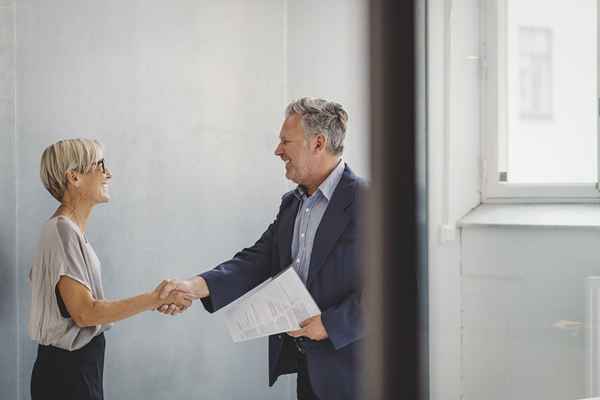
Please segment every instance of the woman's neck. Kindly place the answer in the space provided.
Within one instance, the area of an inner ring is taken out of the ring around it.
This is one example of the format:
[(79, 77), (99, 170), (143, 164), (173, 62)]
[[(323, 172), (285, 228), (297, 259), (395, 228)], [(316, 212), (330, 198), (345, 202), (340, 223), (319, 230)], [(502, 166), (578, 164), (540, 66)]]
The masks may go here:
[(90, 215), (93, 206), (80, 201), (81, 202), (75, 202), (68, 199), (63, 199), (63, 201), (55, 213), (54, 216), (62, 215), (67, 217), (77, 224), (82, 234), (85, 232), (86, 225)]

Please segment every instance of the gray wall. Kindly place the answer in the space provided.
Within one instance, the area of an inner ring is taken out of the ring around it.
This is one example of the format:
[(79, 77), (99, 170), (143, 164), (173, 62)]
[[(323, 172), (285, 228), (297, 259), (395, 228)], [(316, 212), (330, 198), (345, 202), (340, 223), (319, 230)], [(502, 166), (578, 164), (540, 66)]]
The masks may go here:
[(369, 116), (367, 112), (369, 93), (368, 68), (368, 2), (361, 0), (339, 0), (333, 1), (311, 0), (287, 1), (288, 10), (286, 52), (287, 75), (286, 86), (287, 98), (292, 99), (316, 93), (325, 98), (338, 99), (349, 112), (349, 125), (344, 156), (355, 171), (366, 177), (369, 173), (368, 159), (366, 150), (369, 143)]
[[(112, 202), (94, 210), (87, 233), (103, 264), (103, 280), (108, 297), (123, 297), (149, 290), (165, 277), (185, 277), (209, 269), (241, 248), (253, 244), (274, 216), (282, 193), (293, 186), (283, 178), (283, 164), (273, 156), (285, 104), (292, 98), (305, 95), (333, 97), (349, 108), (351, 122), (345, 159), (363, 176), (368, 174), (367, 163), (366, 18), (364, 1), (333, 0), (314, 16), (302, 10), (316, 10), (317, 2), (308, 1), (305, 9), (292, 2), (271, 0), (185, 1), (163, 1), (21, 0), (16, 7), (17, 54), (16, 79), (17, 102), (16, 153), (0, 149), (16, 159), (17, 173), (10, 169), (0, 188), (17, 185), (17, 220), (10, 213), (2, 221), (18, 222), (18, 285), (20, 344), (19, 385), (22, 399), (29, 398), (29, 379), (36, 349), (25, 333), (30, 297), (26, 277), (41, 225), (57, 206), (38, 181), (38, 159), (44, 147), (60, 138), (81, 136), (98, 138), (105, 144), (107, 165), (113, 170)], [(186, 398), (229, 399), (291, 399), (295, 383), (285, 378), (273, 388), (267, 388), (267, 340), (233, 345), (219, 315), (206, 314), (199, 303), (187, 313), (174, 319), (150, 312), (119, 323), (107, 335), (107, 357), (105, 383), (107, 398), (181, 399)], [(16, 255), (0, 256), (13, 266)], [(0, 372), (15, 370), (12, 360)], [(9, 322), (0, 329), (17, 329)], [(8, 227), (8, 238), (17, 229)], [(324, 45), (311, 42), (322, 38)]]
[[(598, 230), (594, 228), (513, 226), (507, 227), (480, 227), (464, 227), (462, 235), (462, 278), (461, 282), (462, 316), (462, 363), (461, 367), (462, 385), (462, 397), (466, 399), (577, 399), (587, 397), (585, 391), (586, 364), (585, 321), (586, 300), (585, 281), (587, 277), (600, 275), (600, 256), (598, 252)], [(570, 321), (576, 325), (569, 327), (561, 326), (560, 321)]]
[(15, 274), (16, 268), (16, 199), (15, 186), (17, 178), (15, 162), (16, 156), (15, 152), (14, 105), (15, 99), (14, 92), (15, 50), (14, 19), (15, 13), (13, 1), (0, 1), (0, 192), (2, 196), (0, 203), (0, 337), (3, 343), (0, 353), (0, 399), (17, 399), (18, 365), (17, 299)]

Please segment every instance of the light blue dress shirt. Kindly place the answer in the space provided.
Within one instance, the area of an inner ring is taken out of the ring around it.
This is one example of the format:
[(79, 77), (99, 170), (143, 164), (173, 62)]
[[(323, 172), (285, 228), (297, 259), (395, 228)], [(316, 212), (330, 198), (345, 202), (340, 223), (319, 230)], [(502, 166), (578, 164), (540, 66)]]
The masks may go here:
[(307, 282), (312, 250), (315, 237), (317, 230), (331, 198), (342, 176), (345, 167), (345, 163), (341, 158), (336, 167), (322, 183), (312, 196), (308, 197), (306, 192), (303, 187), (299, 186), (294, 193), (296, 197), (300, 200), (300, 206), (295, 220), (291, 252), (293, 261), (292, 265), (305, 284)]

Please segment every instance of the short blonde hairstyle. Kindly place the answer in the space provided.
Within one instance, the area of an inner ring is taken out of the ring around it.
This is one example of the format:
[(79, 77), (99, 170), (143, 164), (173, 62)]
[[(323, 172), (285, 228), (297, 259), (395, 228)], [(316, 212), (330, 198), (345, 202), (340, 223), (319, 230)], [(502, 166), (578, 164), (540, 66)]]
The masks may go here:
[(103, 146), (97, 140), (83, 139), (79, 138), (62, 140), (54, 144), (47, 147), (42, 154), (40, 166), (40, 176), (44, 186), (54, 198), (61, 202), (67, 187), (67, 183), (66, 172), (71, 171), (78, 172), (82, 174), (88, 173), (103, 152)]

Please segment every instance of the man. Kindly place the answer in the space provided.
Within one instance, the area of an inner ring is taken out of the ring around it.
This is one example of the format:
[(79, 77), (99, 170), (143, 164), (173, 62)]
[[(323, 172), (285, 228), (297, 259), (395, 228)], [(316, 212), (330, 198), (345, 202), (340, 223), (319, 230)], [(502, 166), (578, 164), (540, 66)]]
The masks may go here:
[[(348, 116), (341, 105), (321, 99), (302, 98), (288, 105), (275, 154), (285, 162), (286, 177), (299, 185), (297, 189), (284, 194), (276, 219), (253, 246), (239, 252), (231, 259), (209, 271), (187, 280), (173, 281), (163, 289), (164, 296), (174, 289), (185, 291), (202, 300), (205, 308), (211, 313), (230, 303), (265, 280), (292, 265), (306, 285), (322, 313), (303, 322), (299, 330), (269, 337), (269, 384), (273, 385), (279, 375), (297, 372), (297, 399), (354, 399), (358, 397), (359, 366), (360, 346), (364, 333), (361, 305), (361, 263), (359, 253), (361, 229), (359, 225), (360, 197), (364, 185), (345, 164), (341, 158)], [(160, 311), (167, 313), (178, 312), (173, 306)]]

